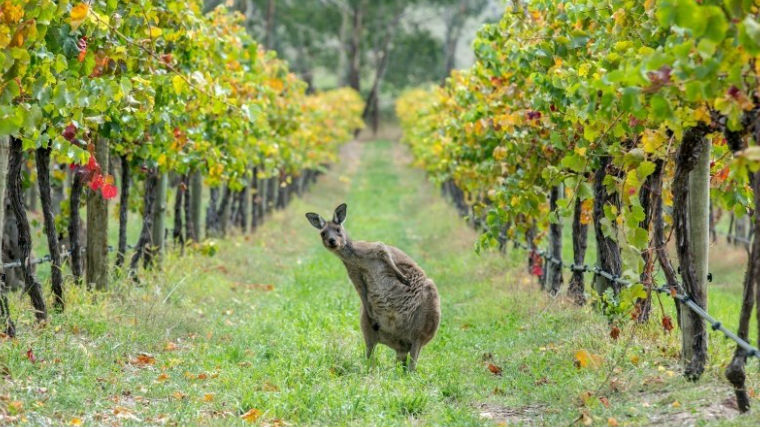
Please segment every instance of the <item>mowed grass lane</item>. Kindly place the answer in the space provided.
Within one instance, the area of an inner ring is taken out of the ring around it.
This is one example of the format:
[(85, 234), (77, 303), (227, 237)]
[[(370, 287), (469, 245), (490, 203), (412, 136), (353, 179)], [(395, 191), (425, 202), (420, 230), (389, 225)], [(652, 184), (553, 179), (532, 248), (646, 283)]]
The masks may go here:
[[(347, 144), (338, 163), (320, 179), (307, 195), (274, 215), (255, 233), (218, 242), (221, 251), (212, 257), (191, 253), (180, 259), (168, 254), (163, 271), (144, 275), (142, 287), (126, 281), (116, 283), (108, 293), (92, 295), (69, 285), (67, 313), (53, 316), (48, 327), (34, 327), (28, 310), (20, 317), (18, 339), (0, 341), (0, 422), (4, 425), (83, 424), (87, 425), (204, 424), (227, 425), (356, 425), (631, 424), (748, 424), (757, 420), (756, 413), (734, 419), (736, 413), (721, 402), (733, 394), (721, 377), (721, 361), (716, 361), (699, 384), (688, 383), (678, 375), (676, 335), (665, 336), (656, 325), (625, 328), (617, 341), (610, 340), (607, 322), (590, 308), (576, 308), (563, 300), (545, 297), (524, 270), (524, 253), (475, 255), (472, 247), (476, 237), (420, 172), (411, 168), (404, 148), (387, 142)], [(442, 321), (437, 337), (422, 350), (417, 373), (405, 373), (395, 362), (395, 353), (380, 345), (371, 364), (364, 359), (364, 346), (359, 327), (359, 300), (339, 260), (322, 247), (318, 233), (304, 218), (305, 211), (316, 211), (327, 217), (340, 202), (348, 202), (347, 230), (354, 239), (381, 240), (402, 249), (415, 259), (437, 283), (442, 303)], [(582, 348), (599, 357), (597, 363), (577, 369), (573, 355)], [(27, 302), (13, 295), (14, 313), (28, 309)], [(37, 362), (26, 356), (31, 348)]]

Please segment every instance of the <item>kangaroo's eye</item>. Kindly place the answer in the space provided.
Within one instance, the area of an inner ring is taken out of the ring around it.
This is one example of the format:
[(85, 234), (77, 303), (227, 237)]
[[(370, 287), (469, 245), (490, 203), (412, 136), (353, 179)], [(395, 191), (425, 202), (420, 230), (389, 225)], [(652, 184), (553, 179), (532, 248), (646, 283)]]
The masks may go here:
[(323, 231), (322, 233), (321, 231), (321, 236), (324, 238), (326, 235), (327, 234)]

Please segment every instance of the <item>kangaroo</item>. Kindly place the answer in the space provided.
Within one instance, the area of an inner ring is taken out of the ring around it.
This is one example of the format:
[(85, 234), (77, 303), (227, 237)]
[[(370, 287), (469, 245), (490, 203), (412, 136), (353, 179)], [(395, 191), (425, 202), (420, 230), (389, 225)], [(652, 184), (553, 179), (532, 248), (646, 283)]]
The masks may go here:
[(360, 325), (366, 345), (366, 357), (370, 359), (377, 343), (385, 344), (396, 351), (398, 361), (411, 371), (415, 370), (420, 349), (434, 337), (440, 321), (440, 304), (436, 285), (412, 259), (399, 249), (379, 242), (352, 241), (343, 227), (347, 212), (347, 206), (344, 202), (335, 209), (332, 221), (327, 221), (319, 215), (312, 212), (305, 214), (311, 225), (320, 230), (323, 245), (342, 261), (361, 301)]

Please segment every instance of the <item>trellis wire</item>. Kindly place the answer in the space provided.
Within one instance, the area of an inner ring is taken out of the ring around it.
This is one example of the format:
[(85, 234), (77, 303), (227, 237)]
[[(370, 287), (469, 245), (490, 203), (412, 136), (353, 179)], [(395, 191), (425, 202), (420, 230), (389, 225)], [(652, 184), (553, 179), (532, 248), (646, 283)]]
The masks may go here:
[[(730, 339), (747, 352), (747, 356), (752, 357), (760, 358), (760, 351), (731, 331), (725, 328), (722, 322), (718, 321), (696, 303), (691, 297), (684, 293), (676, 292), (675, 294), (668, 288), (661, 286), (652, 288), (655, 292), (671, 295), (689, 308), (701, 318), (708, 322), (713, 330), (722, 332), (724, 336)], [(623, 286), (629, 286), (633, 284), (629, 281), (624, 279), (617, 275), (607, 272), (596, 266), (581, 265), (571, 264), (567, 265), (562, 262), (562, 260), (550, 255), (544, 250), (533, 248), (519, 241), (513, 241), (516, 246), (528, 250), (533, 251), (548, 263), (556, 264), (571, 271), (590, 272), (601, 276), (609, 280), (617, 283)]]
[[(52, 256), (49, 254), (39, 258), (34, 258), (29, 261), (28, 265), (31, 266), (46, 263), (52, 261)], [(15, 261), (2, 264), (3, 270), (11, 268), (22, 267), (22, 260), (17, 260)], [(67, 257), (71, 255), (71, 250), (64, 250), (61, 254), (61, 258)], [(112, 252), (115, 251), (114, 247), (108, 245), (108, 252)], [(137, 247), (133, 245), (127, 245), (127, 249), (134, 249)], [(86, 247), (82, 247), (80, 251), (82, 253), (86, 251)]]

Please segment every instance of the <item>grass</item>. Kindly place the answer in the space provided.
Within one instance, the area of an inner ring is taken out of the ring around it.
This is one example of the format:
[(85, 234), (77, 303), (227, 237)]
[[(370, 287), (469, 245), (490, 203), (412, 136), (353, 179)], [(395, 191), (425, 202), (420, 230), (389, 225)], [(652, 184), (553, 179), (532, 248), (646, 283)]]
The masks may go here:
[[(678, 336), (664, 334), (657, 324), (624, 327), (620, 340), (610, 340), (607, 322), (591, 308), (576, 308), (562, 298), (549, 299), (524, 271), (524, 252), (474, 254), (475, 235), (418, 171), (408, 168), (406, 151), (388, 142), (348, 144), (339, 163), (302, 199), (297, 199), (285, 210), (274, 214), (256, 233), (224, 240), (214, 257), (191, 253), (180, 259), (169, 253), (161, 272), (144, 274), (142, 287), (118, 280), (107, 293), (90, 294), (73, 286), (67, 287), (68, 310), (41, 327), (34, 326), (26, 299), (12, 295), (13, 314), (19, 314), (19, 338), (0, 341), (0, 422), (4, 425), (280, 425), (570, 425), (575, 424), (752, 425), (758, 421), (757, 409), (742, 417), (722, 403), (733, 394), (721, 374), (733, 347), (711, 335), (711, 363), (701, 381), (691, 384), (678, 375)], [(395, 363), (394, 352), (380, 345), (371, 363), (366, 362), (359, 325), (359, 301), (341, 263), (321, 246), (319, 236), (302, 215), (308, 210), (328, 215), (339, 202), (348, 202), (347, 229), (355, 239), (380, 240), (401, 248), (420, 263), (439, 286), (443, 318), (437, 337), (422, 350), (417, 372), (407, 374)], [(712, 312), (728, 322), (737, 319), (740, 283), (729, 282), (711, 285)], [(740, 277), (741, 265), (723, 258), (716, 279)], [(576, 368), (574, 355), (582, 349), (598, 357), (588, 367)], [(759, 388), (754, 362), (750, 366), (750, 386)], [(34, 352), (36, 363), (27, 358), (27, 350)]]

